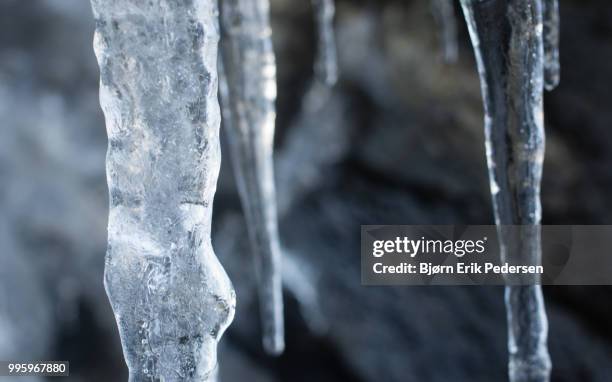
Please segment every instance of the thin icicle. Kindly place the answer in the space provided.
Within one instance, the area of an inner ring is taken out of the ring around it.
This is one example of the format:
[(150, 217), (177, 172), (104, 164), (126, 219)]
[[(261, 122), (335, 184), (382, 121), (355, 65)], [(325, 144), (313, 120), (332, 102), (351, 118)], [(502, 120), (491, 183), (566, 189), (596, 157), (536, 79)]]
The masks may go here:
[(334, 0), (312, 0), (312, 5), (314, 10), (318, 37), (318, 45), (315, 63), (315, 73), (321, 82), (325, 83), (329, 86), (333, 86), (337, 81), (338, 75), (336, 46), (333, 22), (334, 21), (335, 9)]
[[(289, 128), (282, 147), (274, 155), (277, 202), (279, 221), (290, 212), (291, 208), (328, 177), (333, 166), (344, 157), (350, 145), (349, 128), (354, 124), (344, 95), (315, 80), (311, 82), (302, 100), (301, 110), (295, 120)], [(318, 273), (301, 260), (302, 255), (292, 249), (281, 247), (282, 259), (282, 278), (284, 293), (293, 297), (299, 306), (302, 317), (311, 332), (321, 334), (329, 327), (319, 302)], [(234, 214), (228, 214), (216, 225), (217, 231), (213, 232), (213, 244), (222, 262), (230, 272), (234, 279), (242, 277), (242, 284), (248, 288), (249, 277), (244, 272), (241, 258), (232, 255), (241, 250), (240, 242), (235, 239), (237, 232), (242, 231), (241, 217)], [(250, 292), (237, 288), (239, 293), (237, 297), (243, 307), (248, 306), (251, 296)], [(227, 104), (222, 101), (223, 113), (230, 113), (226, 108)], [(220, 68), (220, 92), (224, 91)], [(224, 125), (229, 121), (224, 120)]]
[(220, 0), (220, 7), (222, 63), (226, 84), (222, 78), (221, 93), (224, 123), (237, 182), (246, 219), (254, 257), (259, 293), (264, 349), (271, 354), (280, 354), (284, 349), (284, 334), (280, 247), (278, 235), (277, 212), (273, 165), (273, 150), (275, 123), (276, 68), (271, 36), (269, 0)]
[(550, 91), (557, 87), (560, 81), (559, 43), (560, 28), (559, 7), (558, 0), (543, 0), (543, 28), (544, 50), (544, 85), (546, 90)]
[(456, 61), (458, 57), (457, 30), (457, 24), (453, 2), (453, 0), (431, 0), (432, 13), (439, 30), (439, 34), (442, 47), (443, 57), (445, 61), (451, 63)]
[(210, 238), (212, 206), (220, 164), (219, 129), (220, 120), (217, 96), (217, 55), (218, 33), (216, 0), (189, 2), (158, 0), (154, 3), (137, 0), (92, 0), (96, 26), (94, 45), (100, 68), (100, 102), (105, 115), (109, 141), (107, 160), (107, 170), (110, 199), (105, 285), (118, 325), (131, 381), (211, 381), (216, 379), (218, 341), (233, 318), (235, 303), (233, 287), (213, 251)]
[[(489, 174), (491, 181), (495, 215), (501, 241), (502, 261), (514, 264), (539, 264), (541, 260), (540, 229), (541, 211), (539, 194), (544, 150), (543, 107), (543, 66), (542, 5), (541, 0), (461, 0), (475, 52), (481, 81), (485, 113), (485, 129)], [(549, 381), (551, 362), (546, 346), (548, 326), (541, 289), (538, 285), (506, 287), (505, 297), (507, 312), (510, 357), (509, 366), (510, 380), (514, 382)], [(510, 225), (521, 225), (520, 229), (508, 227)], [(512, 283), (526, 280), (507, 280)]]

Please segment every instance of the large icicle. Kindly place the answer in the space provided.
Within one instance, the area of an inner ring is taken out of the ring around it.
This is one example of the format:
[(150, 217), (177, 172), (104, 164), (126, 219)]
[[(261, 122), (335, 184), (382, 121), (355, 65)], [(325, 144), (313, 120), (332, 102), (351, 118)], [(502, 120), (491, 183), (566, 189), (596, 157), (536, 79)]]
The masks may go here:
[(544, 85), (547, 90), (550, 91), (557, 87), (560, 81), (559, 43), (560, 28), (559, 9), (558, 0), (543, 0), (543, 27), (544, 49)]
[(458, 57), (457, 30), (457, 25), (454, 7), (453, 0), (431, 0), (431, 5), (433, 17), (438, 27), (440, 39), (442, 45), (443, 57), (446, 62), (455, 62)]
[(335, 7), (334, 0), (312, 0), (312, 5), (314, 10), (318, 39), (318, 45), (315, 61), (315, 75), (325, 84), (332, 86), (337, 82), (338, 75), (336, 46), (333, 22), (335, 13)]
[[(544, 152), (543, 104), (543, 63), (542, 8), (541, 0), (461, 0), (475, 52), (481, 81), (485, 113), (486, 148), (496, 221), (500, 235), (503, 261), (513, 264), (538, 264), (541, 260), (540, 232), (541, 210), (539, 194)], [(538, 285), (524, 286), (507, 286), (505, 294), (509, 332), (509, 375), (512, 382), (548, 381), (551, 365), (546, 343), (548, 326), (541, 289)], [(508, 225), (521, 225), (520, 229), (513, 229)]]
[(109, 141), (107, 157), (107, 171), (110, 199), (105, 285), (118, 324), (125, 357), (130, 373), (130, 381), (214, 381), (217, 367), (217, 343), (234, 316), (235, 296), (232, 285), (212, 250), (210, 238), (212, 206), (220, 164), (219, 128), (220, 120), (217, 96), (217, 46), (219, 37), (216, 0), (158, 0), (146, 2), (138, 0), (92, 0), (96, 26), (94, 45), (100, 68), (100, 102), (105, 115)]
[(280, 247), (278, 235), (276, 200), (272, 157), (275, 125), (276, 68), (271, 36), (269, 0), (220, 0), (220, 6), (222, 66), (224, 70), (220, 93), (222, 98), (224, 125), (231, 153), (234, 170), (245, 215), (254, 256), (259, 293), (264, 349), (271, 354), (280, 354), (284, 349), (284, 334)]

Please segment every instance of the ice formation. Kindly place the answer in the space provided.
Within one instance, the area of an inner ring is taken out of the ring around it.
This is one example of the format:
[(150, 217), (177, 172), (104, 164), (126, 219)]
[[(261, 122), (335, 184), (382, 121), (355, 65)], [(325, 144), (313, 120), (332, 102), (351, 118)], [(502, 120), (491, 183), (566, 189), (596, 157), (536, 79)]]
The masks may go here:
[[(349, 133), (355, 122), (349, 118), (352, 116), (343, 95), (317, 80), (312, 80), (302, 100), (302, 105), (297, 117), (288, 129), (283, 145), (275, 152), (274, 158), (277, 195), (277, 213), (280, 220), (289, 213), (292, 207), (320, 185), (333, 170), (335, 165), (345, 156), (350, 146)], [(301, 258), (310, 256), (296, 248), (281, 247), (282, 259), (282, 278), (284, 293), (294, 298), (299, 305), (301, 315), (311, 332), (319, 334), (325, 331), (328, 326), (319, 303), (319, 292), (317, 288), (319, 273)], [(251, 306), (251, 289), (255, 289), (251, 284), (250, 275), (244, 269), (243, 257), (235, 253), (243, 250), (240, 242), (236, 240), (236, 233), (244, 231), (243, 218), (235, 213), (223, 215), (220, 222), (216, 224), (217, 230), (213, 232), (213, 242), (216, 251), (235, 282), (239, 300), (242, 307)], [(222, 91), (224, 82), (220, 80), (220, 92)], [(236, 325), (241, 326), (240, 320)]]
[(439, 34), (442, 47), (443, 57), (446, 62), (455, 62), (458, 57), (457, 30), (457, 25), (454, 8), (453, 0), (432, 0), (431, 4), (433, 17), (439, 29)]
[[(487, 158), (492, 191), (495, 215), (501, 240), (502, 261), (512, 264), (537, 264), (541, 261), (540, 224), (541, 220), (540, 189), (545, 140), (543, 122), (544, 53), (542, 31), (542, 0), (461, 0), (475, 52), (481, 81), (485, 114), (485, 129)], [(549, 381), (551, 365), (546, 343), (548, 327), (541, 288), (534, 284), (506, 286), (505, 295), (508, 325), (509, 373), (511, 382)], [(511, 284), (532, 282), (535, 280), (507, 280)], [(508, 225), (520, 225), (520, 229), (514, 229)]]
[(337, 81), (338, 75), (336, 46), (333, 23), (334, 19), (335, 9), (334, 0), (312, 0), (312, 5), (315, 13), (316, 27), (318, 35), (318, 45), (315, 62), (315, 72), (320, 81), (330, 86), (334, 85)]
[(558, 86), (560, 79), (559, 44), (560, 25), (559, 14), (559, 7), (558, 0), (543, 0), (543, 28), (544, 50), (544, 85), (547, 90), (552, 90)]
[[(291, 127), (288, 131), (284, 146), (278, 152), (276, 164), (277, 173), (279, 215), (284, 215), (289, 211), (290, 207), (322, 183), (328, 174), (327, 168), (340, 161), (349, 149), (349, 131), (347, 131), (344, 112), (346, 107), (340, 96), (334, 94), (333, 89), (317, 81), (312, 81), (303, 97), (300, 112)], [(294, 171), (297, 167), (301, 171)]]
[(220, 88), (223, 109), (224, 130), (227, 134), (232, 161), (244, 212), (246, 217), (249, 235), (254, 256), (259, 295), (264, 349), (271, 354), (280, 354), (284, 349), (284, 334), (280, 245), (278, 235), (276, 196), (274, 180), (273, 149), (275, 124), (276, 76), (276, 66), (272, 43), (268, 0), (220, 0), (221, 56), (223, 72)]
[(117, 321), (131, 381), (207, 381), (215, 379), (217, 364), (217, 343), (234, 316), (235, 296), (232, 285), (212, 250), (210, 238), (212, 205), (220, 163), (219, 131), (220, 117), (217, 95), (217, 47), (219, 38), (216, 0), (157, 0), (153, 3), (136, 0), (91, 0), (96, 24), (94, 47), (100, 68), (100, 102), (105, 115), (109, 143), (107, 155), (107, 175), (110, 197), (110, 208), (105, 276), (105, 285)]

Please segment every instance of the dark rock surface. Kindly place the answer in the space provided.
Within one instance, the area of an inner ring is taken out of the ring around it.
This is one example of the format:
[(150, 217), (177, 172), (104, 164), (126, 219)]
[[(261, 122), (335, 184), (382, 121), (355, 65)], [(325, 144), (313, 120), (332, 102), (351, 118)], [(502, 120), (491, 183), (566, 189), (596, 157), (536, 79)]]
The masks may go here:
[[(235, 285), (238, 297), (237, 317), (223, 340), (220, 354), (221, 374), (225, 381), (490, 381), (506, 379), (506, 331), (502, 287), (361, 287), (359, 267), (359, 228), (360, 224), (490, 224), (492, 217), (484, 157), (480, 90), (464, 22), (460, 22), (460, 60), (455, 65), (443, 64), (427, 0), (338, 1), (337, 26), (341, 79), (332, 93), (311, 84), (314, 37), (309, 1), (274, 0), (272, 17), (279, 71), (277, 176), (281, 195), (281, 233), (287, 256), (286, 287), (287, 352), (276, 360), (265, 356), (261, 350), (257, 309), (246, 234), (228, 160), (223, 163), (215, 209), (215, 246)], [(97, 103), (97, 68), (91, 45), (93, 24), (87, 0), (6, 0), (0, 3), (0, 230), (0, 252), (0, 277), (12, 282), (0, 282), (0, 351), (2, 356), (71, 360), (72, 381), (125, 381), (126, 374), (113, 317), (102, 287), (107, 205), (104, 165), (106, 138), (102, 114)], [(612, 220), (612, 96), (612, 3), (605, 0), (579, 1), (561, 0), (561, 86), (546, 96), (547, 147), (542, 195), (545, 224), (609, 224)], [(553, 381), (608, 381), (612, 372), (612, 312), (609, 287), (546, 287), (545, 294), (550, 324), (549, 346), (554, 365)]]

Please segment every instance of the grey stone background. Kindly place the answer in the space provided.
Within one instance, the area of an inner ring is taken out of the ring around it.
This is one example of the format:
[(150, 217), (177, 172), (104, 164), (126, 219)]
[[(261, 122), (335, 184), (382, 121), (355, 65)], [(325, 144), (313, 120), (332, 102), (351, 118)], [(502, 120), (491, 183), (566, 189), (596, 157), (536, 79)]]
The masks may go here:
[[(480, 95), (473, 57), (464, 24), (460, 21), (460, 60), (455, 65), (442, 62), (428, 0), (339, 0), (336, 23), (341, 75), (339, 85), (330, 92), (311, 83), (315, 39), (309, 0), (272, 0), (272, 18), (279, 73), (277, 177), (281, 210), (281, 234), (285, 251), (287, 352), (275, 360), (264, 355), (260, 346), (257, 309), (245, 229), (227, 156), (224, 161), (216, 199), (213, 243), (239, 294), (236, 318), (221, 344), (220, 367), (224, 381), (494, 381), (506, 379), (506, 332), (502, 287), (361, 287), (359, 269), (360, 224), (492, 224), (484, 156)], [(98, 71), (91, 47), (93, 24), (88, 0), (1, 0), (0, 5), (0, 358), (71, 360), (71, 381), (112, 381), (127, 380), (116, 329), (102, 286), (107, 206), (104, 165), (106, 134), (97, 98)], [(542, 195), (545, 224), (612, 224), (612, 3), (605, 0), (578, 1), (560, 0), (562, 25), (561, 46), (562, 80), (560, 88), (546, 95), (547, 150)], [(609, 287), (545, 287), (554, 381), (609, 381), (612, 377), (612, 312)]]

